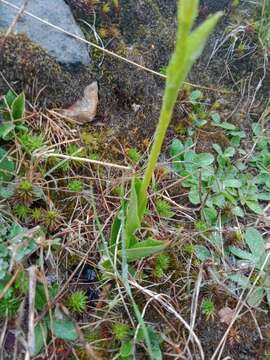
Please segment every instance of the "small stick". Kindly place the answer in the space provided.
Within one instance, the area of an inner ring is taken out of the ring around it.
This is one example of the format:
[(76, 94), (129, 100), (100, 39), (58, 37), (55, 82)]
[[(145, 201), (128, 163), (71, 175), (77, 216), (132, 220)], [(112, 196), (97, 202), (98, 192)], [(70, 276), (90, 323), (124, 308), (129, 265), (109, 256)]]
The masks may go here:
[(31, 355), (34, 354), (35, 350), (35, 334), (34, 330), (35, 330), (34, 324), (35, 306), (36, 285), (36, 279), (37, 281), (36, 274), (36, 270), (37, 270), (36, 266), (32, 266), (28, 269), (29, 275), (29, 307), (28, 328), (28, 351)]

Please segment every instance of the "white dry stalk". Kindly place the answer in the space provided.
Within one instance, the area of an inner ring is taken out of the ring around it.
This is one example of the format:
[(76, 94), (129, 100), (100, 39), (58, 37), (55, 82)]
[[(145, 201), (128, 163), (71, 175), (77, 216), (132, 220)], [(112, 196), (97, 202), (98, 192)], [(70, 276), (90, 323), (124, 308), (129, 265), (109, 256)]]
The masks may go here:
[(205, 360), (205, 357), (202, 346), (198, 337), (195, 333), (191, 327), (186, 321), (171, 305), (168, 301), (163, 298), (167, 296), (164, 294), (158, 294), (141, 286), (134, 280), (129, 279), (129, 284), (138, 289), (143, 293), (152, 298), (161, 304), (165, 309), (176, 317), (185, 327), (190, 333), (193, 337), (194, 341), (197, 345), (200, 354), (201, 360)]
[(36, 274), (37, 268), (36, 266), (32, 266), (28, 269), (29, 275), (29, 305), (28, 326), (28, 351), (31, 356), (35, 353), (35, 328), (34, 324), (35, 312), (35, 306), (36, 286), (37, 277)]

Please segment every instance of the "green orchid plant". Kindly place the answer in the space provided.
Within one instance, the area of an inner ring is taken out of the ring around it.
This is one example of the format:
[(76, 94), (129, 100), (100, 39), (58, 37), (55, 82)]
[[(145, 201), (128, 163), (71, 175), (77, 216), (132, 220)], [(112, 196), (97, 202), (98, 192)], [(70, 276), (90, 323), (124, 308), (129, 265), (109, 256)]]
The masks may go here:
[[(148, 201), (148, 191), (161, 150), (166, 133), (172, 117), (174, 107), (178, 97), (178, 93), (194, 63), (198, 59), (202, 52), (209, 36), (215, 27), (222, 14), (220, 12), (213, 15), (195, 29), (191, 30), (198, 15), (199, 0), (183, 0), (179, 1), (178, 12), (178, 30), (175, 49), (167, 69), (167, 75), (165, 92), (160, 116), (153, 143), (143, 178), (142, 180), (135, 176), (133, 177), (129, 200), (123, 202), (120, 210), (115, 218), (111, 231), (110, 246), (111, 253), (117, 256), (121, 256), (121, 252), (125, 250), (125, 256), (129, 262), (149, 256), (151, 256), (162, 251), (169, 245), (169, 241), (160, 241), (153, 239), (139, 240), (136, 235), (141, 227)], [(121, 248), (119, 240), (121, 232), (124, 232), (125, 244), (125, 249)]]

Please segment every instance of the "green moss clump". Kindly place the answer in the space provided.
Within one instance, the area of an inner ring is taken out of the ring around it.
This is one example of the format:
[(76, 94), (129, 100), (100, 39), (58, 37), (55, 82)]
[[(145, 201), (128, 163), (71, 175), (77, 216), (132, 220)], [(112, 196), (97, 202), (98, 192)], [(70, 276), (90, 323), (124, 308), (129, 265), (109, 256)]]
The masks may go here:
[(0, 68), (5, 79), (0, 76), (0, 94), (6, 93), (8, 89), (8, 83), (18, 92), (25, 91), (27, 100), (40, 106), (55, 107), (64, 107), (73, 103), (76, 99), (82, 95), (84, 89), (91, 81), (91, 71), (87, 68), (82, 68), (76, 69), (76, 73), (63, 68), (38, 45), (34, 43), (24, 34), (12, 34), (6, 37), (0, 33)]

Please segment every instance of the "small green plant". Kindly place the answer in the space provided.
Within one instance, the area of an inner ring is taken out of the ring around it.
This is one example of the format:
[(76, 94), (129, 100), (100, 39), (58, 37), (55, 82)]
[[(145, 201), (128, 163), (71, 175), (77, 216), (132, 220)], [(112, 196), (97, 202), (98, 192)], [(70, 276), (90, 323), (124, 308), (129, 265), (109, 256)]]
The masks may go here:
[(40, 208), (35, 208), (33, 209), (32, 209), (31, 213), (31, 217), (34, 222), (37, 223), (41, 221), (42, 221), (43, 217), (43, 210)]
[(17, 196), (22, 202), (27, 203), (31, 203), (33, 199), (34, 195), (33, 191), (33, 187), (32, 183), (28, 180), (22, 180), (18, 185), (16, 190), (16, 194)]
[(139, 161), (141, 157), (141, 155), (139, 151), (135, 148), (130, 148), (128, 151), (128, 156), (130, 159), (131, 160), (136, 163), (139, 162)]
[(25, 221), (29, 217), (31, 213), (31, 209), (27, 206), (22, 204), (19, 204), (14, 207), (14, 213), (17, 217), (19, 219), (22, 221)]
[(207, 298), (206, 298), (204, 299), (203, 299), (201, 307), (202, 311), (202, 314), (205, 315), (206, 319), (209, 320), (213, 320), (213, 319), (215, 315), (215, 307), (214, 303), (211, 299)]
[(25, 109), (25, 98), (24, 93), (19, 94), (21, 95), (16, 96), (13, 92), (9, 91), (4, 97), (2, 102), (0, 104), (0, 117), (3, 120), (0, 127), (0, 138), (4, 140), (10, 140), (14, 138), (17, 132), (28, 130), (22, 123), (24, 117)]
[(44, 219), (45, 224), (49, 229), (53, 231), (54, 229), (58, 227), (58, 226), (61, 222), (61, 217), (59, 211), (55, 209), (50, 209), (45, 212)]
[(117, 323), (113, 325), (112, 331), (114, 336), (116, 340), (120, 340), (121, 341), (127, 338), (130, 334), (130, 327), (128, 325), (121, 323)]
[(166, 200), (162, 199), (158, 199), (155, 204), (158, 214), (162, 217), (169, 218), (173, 217), (175, 213), (172, 211), (172, 207), (170, 203)]
[(83, 182), (79, 180), (73, 180), (68, 183), (68, 190), (72, 192), (76, 192), (78, 193), (82, 192), (83, 188)]
[(39, 149), (43, 147), (45, 144), (44, 139), (42, 135), (38, 135), (32, 134), (28, 132), (24, 132), (19, 136), (19, 140), (25, 152), (31, 155), (34, 151)]
[(159, 278), (163, 277), (165, 273), (168, 269), (170, 265), (170, 260), (171, 260), (169, 255), (165, 253), (163, 253), (156, 256), (155, 262), (154, 275)]
[(81, 290), (77, 290), (69, 296), (66, 302), (66, 304), (69, 310), (73, 313), (81, 314), (82, 313), (86, 310), (88, 299), (88, 298), (85, 292)]
[[(266, 262), (268, 254), (266, 247), (265, 242), (262, 237), (258, 230), (254, 228), (250, 228), (246, 230), (244, 235), (244, 239), (250, 251), (251, 252), (246, 251), (234, 246), (229, 246), (229, 251), (236, 257), (245, 261), (249, 264), (251, 268), (254, 267), (260, 272), (261, 276), (261, 280), (259, 286), (256, 286), (250, 295), (248, 299), (249, 305), (254, 306), (259, 305), (266, 295), (269, 307), (270, 305), (270, 277), (269, 273), (270, 267), (270, 259)], [(252, 285), (252, 281), (246, 276), (240, 273), (236, 274), (229, 275), (229, 279), (235, 282), (242, 288), (250, 289)], [(263, 271), (261, 270), (264, 263), (265, 265)]]

